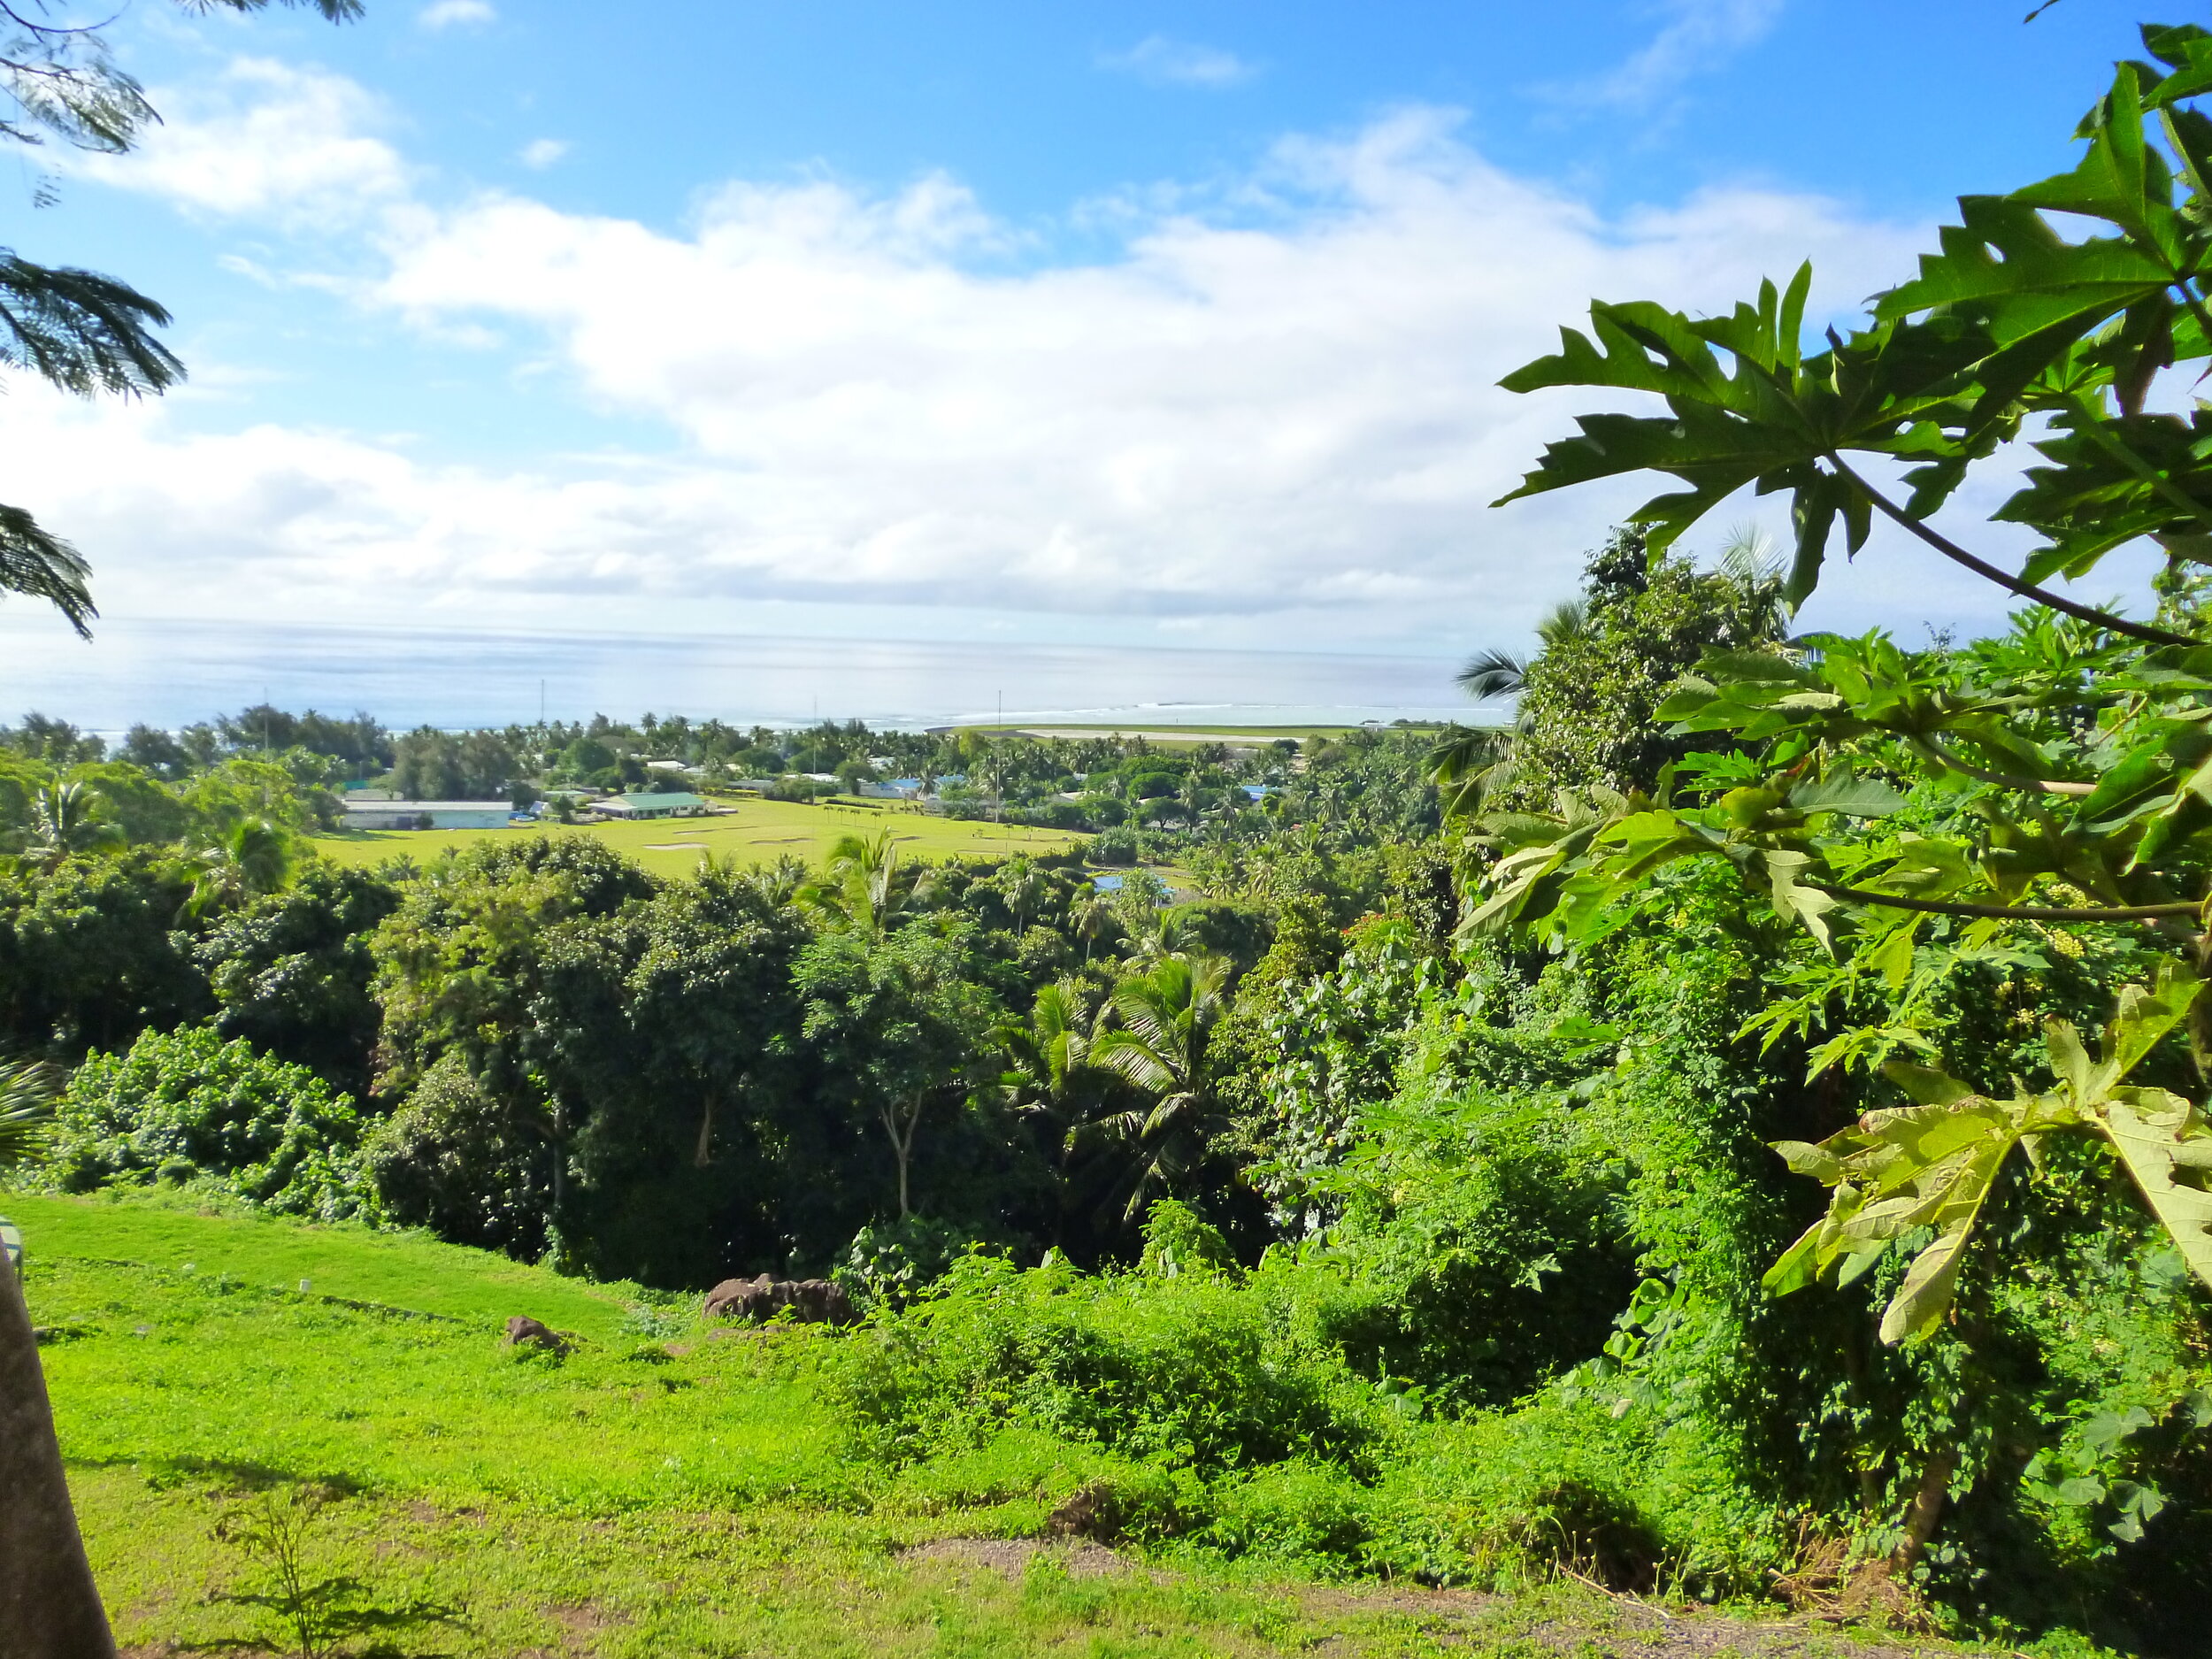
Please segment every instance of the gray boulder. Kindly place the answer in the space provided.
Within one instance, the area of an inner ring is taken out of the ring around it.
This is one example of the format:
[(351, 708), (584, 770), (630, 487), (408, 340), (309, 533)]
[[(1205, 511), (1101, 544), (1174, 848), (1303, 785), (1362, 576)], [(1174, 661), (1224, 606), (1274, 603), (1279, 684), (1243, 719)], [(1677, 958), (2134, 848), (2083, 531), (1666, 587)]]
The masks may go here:
[(533, 1346), (549, 1350), (557, 1355), (565, 1356), (570, 1351), (571, 1343), (566, 1338), (534, 1318), (525, 1316), (515, 1316), (509, 1319), (503, 1345), (509, 1347)]
[(707, 1294), (703, 1312), (708, 1318), (767, 1320), (787, 1308), (799, 1323), (852, 1324), (858, 1317), (845, 1289), (832, 1281), (818, 1279), (800, 1280), (775, 1279), (764, 1273), (753, 1279), (726, 1279)]

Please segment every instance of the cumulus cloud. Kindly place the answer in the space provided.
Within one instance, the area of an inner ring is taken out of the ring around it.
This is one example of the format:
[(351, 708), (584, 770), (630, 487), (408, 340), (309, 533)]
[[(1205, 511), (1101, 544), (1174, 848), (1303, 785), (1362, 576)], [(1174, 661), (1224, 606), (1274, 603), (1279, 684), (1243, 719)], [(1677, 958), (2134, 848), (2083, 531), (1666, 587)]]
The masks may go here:
[[(85, 411), (58, 421), (24, 398), (0, 401), (0, 436), (46, 511), (134, 595), (208, 581), (262, 595), (353, 592), (435, 607), (504, 595), (595, 618), (617, 599), (701, 608), (769, 601), (1064, 613), (1249, 644), (1458, 643), (1512, 636), (1572, 584), (1581, 552), (1653, 488), (1586, 491), (1487, 511), (1587, 397), (1508, 396), (1497, 377), (1550, 347), (1592, 294), (1717, 310), (1810, 256), (1828, 301), (1845, 307), (1907, 268), (1918, 230), (1864, 220), (1824, 200), (1770, 190), (1724, 188), (1616, 217), (1489, 164), (1443, 111), (1410, 109), (1344, 137), (1288, 140), (1211, 205), (1141, 211), (1116, 254), (1074, 262), (1000, 257), (1041, 245), (942, 175), (880, 194), (822, 178), (724, 187), (683, 234), (501, 194), (386, 213), (371, 235), (383, 273), (349, 296), (440, 337), (534, 337), (578, 403), (658, 421), (672, 435), (664, 453), (545, 457), (528, 468), (468, 465), (349, 435), (269, 427), (186, 438), (159, 408)], [(1940, 583), (1914, 589), (1934, 620), (1961, 614)]]
[(1100, 66), (1134, 74), (1150, 82), (1215, 88), (1232, 87), (1253, 79), (1258, 67), (1231, 51), (1155, 35), (1124, 51), (1101, 54)]
[(457, 27), (484, 27), (496, 20), (495, 9), (485, 0), (434, 0), (417, 15), (419, 26), (434, 31), (441, 31)]
[(120, 188), (162, 197), (197, 215), (329, 227), (346, 224), (405, 195), (409, 171), (396, 150), (374, 134), (386, 124), (380, 103), (357, 83), (339, 75), (263, 58), (235, 58), (211, 88), (156, 93), (168, 120), (147, 129), (137, 150), (124, 157), (73, 152), (63, 163), (77, 173)]
[(1072, 610), (1122, 608), (1163, 614), (1538, 601), (1561, 582), (1513, 548), (1561, 506), (1485, 513), (1560, 422), (1558, 409), (1497, 390), (1501, 373), (1546, 349), (1577, 295), (1649, 295), (1717, 306), (1806, 252), (1827, 264), (1831, 293), (1855, 296), (1903, 263), (1904, 239), (1816, 201), (1755, 191), (1717, 192), (1608, 224), (1580, 204), (1502, 173), (1461, 142), (1448, 115), (1417, 110), (1341, 142), (1287, 144), (1258, 181), (1271, 204), (1260, 225), (1186, 214), (1148, 224), (1117, 260), (998, 274), (963, 261), (964, 247), (998, 233), (968, 196), (941, 179), (882, 198), (826, 182), (725, 190), (687, 237), (508, 197), (469, 204), (396, 251), (381, 300), (429, 322), (482, 317), (542, 327), (589, 396), (665, 420), (685, 437), (689, 466), (723, 468), (730, 522), (684, 565), (695, 579), (787, 595), (851, 594)]
[(569, 152), (571, 146), (567, 142), (551, 138), (541, 138), (526, 144), (518, 153), (518, 158), (526, 166), (541, 171), (556, 164)]

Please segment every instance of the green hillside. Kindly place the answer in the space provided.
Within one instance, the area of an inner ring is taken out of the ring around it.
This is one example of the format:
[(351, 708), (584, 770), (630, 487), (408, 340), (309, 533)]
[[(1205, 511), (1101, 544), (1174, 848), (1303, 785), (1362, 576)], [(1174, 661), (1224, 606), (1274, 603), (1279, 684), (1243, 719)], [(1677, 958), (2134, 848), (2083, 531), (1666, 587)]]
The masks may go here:
[[(891, 1477), (850, 1447), (807, 1373), (812, 1336), (711, 1338), (670, 1306), (426, 1239), (96, 1201), (11, 1195), (5, 1208), (27, 1234), (26, 1283), (93, 1562), (126, 1649), (164, 1654), (276, 1638), (268, 1609), (238, 1601), (268, 1588), (265, 1567), (218, 1532), (269, 1498), (308, 1490), (327, 1499), (304, 1534), (309, 1577), (358, 1578), (353, 1605), (380, 1624), (349, 1650), (428, 1655), (1109, 1655), (1534, 1653), (1660, 1628), (1657, 1615), (1565, 1585), (1509, 1599), (1386, 1587), (1354, 1592), (1255, 1570), (1030, 1542), (1084, 1474), (1080, 1450), (1010, 1434), (980, 1453)], [(499, 1333), (511, 1313), (530, 1313), (581, 1339), (565, 1362), (504, 1348)], [(1752, 1650), (1776, 1634), (1701, 1613), (1700, 1640)], [(1791, 1649), (1825, 1645), (1794, 1629)]]

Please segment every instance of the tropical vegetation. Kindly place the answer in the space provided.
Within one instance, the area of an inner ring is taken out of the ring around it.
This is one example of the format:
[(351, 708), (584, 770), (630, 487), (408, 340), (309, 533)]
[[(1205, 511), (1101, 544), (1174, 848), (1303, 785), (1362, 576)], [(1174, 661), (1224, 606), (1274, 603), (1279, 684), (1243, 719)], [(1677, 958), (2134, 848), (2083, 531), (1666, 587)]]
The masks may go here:
[[(693, 1332), (690, 1295), (725, 1277), (837, 1275), (866, 1318), (770, 1338), (747, 1372), (820, 1434), (785, 1465), (651, 1447), (567, 1481), (557, 1501), (621, 1511), (649, 1484), (700, 1505), (795, 1502), (875, 1515), (1004, 1510), (1194, 1564), (1496, 1587), (1570, 1575), (1619, 1593), (1763, 1601), (2070, 1651), (2199, 1652), (2194, 1606), (2212, 1586), (2212, 452), (2191, 387), (2210, 358), (2212, 32), (2154, 27), (2083, 123), (2078, 168), (2005, 196), (1969, 196), (1915, 277), (1823, 331), (1805, 270), (1717, 319), (1612, 301), (1506, 384), (1606, 403), (1540, 458), (1518, 495), (1657, 471), (1677, 481), (1602, 541), (1529, 657), (1471, 662), (1466, 689), (1513, 710), (1497, 724), (1206, 746), (645, 719), (449, 734), (266, 710), (104, 748), (50, 717), (26, 717), (0, 759), (0, 1041), (68, 1078), (50, 1125), (29, 1080), (12, 1146), (44, 1187), (136, 1208), (325, 1217), (368, 1240), (406, 1227), (636, 1295), (636, 1336)], [(799, 863), (654, 876), (593, 839), (512, 832), (436, 860), (336, 870), (306, 840), (349, 780), (503, 795), (646, 787), (679, 774), (704, 789), (846, 790), (900, 778), (938, 806), (1092, 830), (1066, 854), (923, 865), (882, 826)], [(2001, 634), (1962, 643), (1798, 631), (1837, 546), (1962, 565), (2021, 602)], [(2091, 604), (2058, 588), (2146, 537), (2166, 555), (2147, 603)], [(1790, 497), (1793, 538), (1771, 568), (1751, 539), (1701, 528), (1744, 489)], [(1972, 486), (2025, 464), (1991, 521), (2032, 545), (2015, 571), (1961, 523)], [(657, 1339), (620, 1362), (672, 1395), (730, 1376)], [(603, 1353), (583, 1417), (657, 1398)], [(252, 1414), (222, 1418), (238, 1459), (294, 1471)], [(372, 1482), (408, 1483), (352, 1430), (322, 1425)], [(124, 1448), (89, 1414), (73, 1421), (88, 1459)]]

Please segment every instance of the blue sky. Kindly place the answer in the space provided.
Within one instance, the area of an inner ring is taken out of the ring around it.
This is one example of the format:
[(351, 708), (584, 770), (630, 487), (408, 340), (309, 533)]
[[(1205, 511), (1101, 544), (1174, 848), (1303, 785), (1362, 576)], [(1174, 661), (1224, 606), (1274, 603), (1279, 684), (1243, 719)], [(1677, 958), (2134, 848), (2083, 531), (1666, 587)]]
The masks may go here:
[[(1955, 193), (2005, 188), (2067, 165), (2067, 133), (2133, 37), (2130, 12), (2071, 0), (2024, 27), (2021, 1), (1657, 0), (1657, 4), (1067, 6), (677, 2), (649, 9), (526, 0), (372, 0), (365, 22), (335, 30), (304, 13), (199, 19), (138, 0), (111, 33), (168, 119), (136, 157), (109, 163), (45, 150), (0, 180), (20, 251), (120, 274), (170, 304), (193, 383), (155, 406), (68, 407), (27, 387), (0, 403), (9, 493), (81, 542), (111, 613), (511, 626), (1453, 652), (1521, 638), (1635, 491), (1487, 510), (1572, 403), (1508, 398), (1492, 385), (1599, 293), (1715, 309), (1810, 256), (1834, 310), (1900, 277)], [(1878, 544), (1809, 620), (1974, 626), (1993, 607), (1912, 550)], [(41, 163), (58, 174), (58, 204), (31, 207)]]

